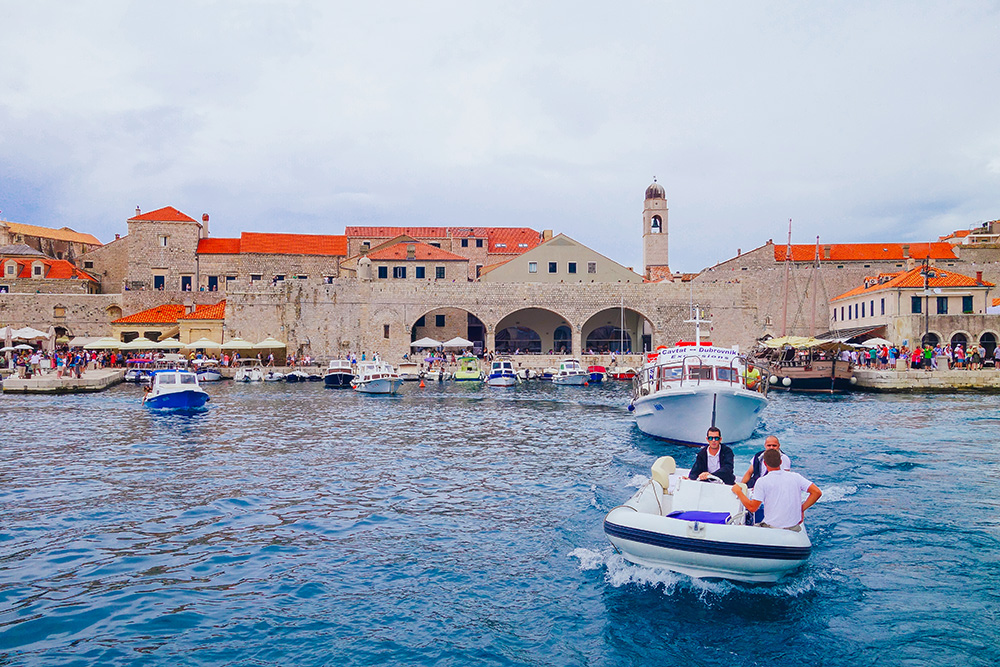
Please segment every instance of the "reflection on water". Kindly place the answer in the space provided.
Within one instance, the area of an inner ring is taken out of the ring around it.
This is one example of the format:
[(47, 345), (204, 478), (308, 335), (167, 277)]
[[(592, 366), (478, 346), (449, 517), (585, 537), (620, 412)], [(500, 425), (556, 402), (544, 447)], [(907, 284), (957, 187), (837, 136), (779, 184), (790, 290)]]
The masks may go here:
[[(696, 449), (657, 441), (639, 432), (626, 409), (626, 384), (578, 388), (538, 384), (503, 390), (451, 384), (405, 385), (400, 397), (365, 396), (311, 384), (211, 385), (209, 410), (199, 413), (153, 413), (140, 407), (141, 392), (126, 385), (97, 395), (54, 397), (1, 396), (3, 438), (0, 451), (0, 651), (8, 660), (52, 664), (131, 664), (136, 661), (195, 664), (679, 664), (913, 664), (939, 662), (943, 649), (955, 664), (992, 664), (997, 660), (996, 595), (1000, 509), (994, 499), (1000, 464), (992, 428), (997, 396), (773, 396), (754, 440), (734, 446), (739, 468), (762, 446), (764, 433), (776, 433), (798, 469), (827, 493), (809, 513), (814, 555), (799, 573), (774, 586), (705, 581), (630, 565), (614, 552), (601, 533), (603, 514), (632, 494), (656, 456), (670, 453), (683, 467), (692, 463)], [(781, 641), (761, 641), (778, 631)]]

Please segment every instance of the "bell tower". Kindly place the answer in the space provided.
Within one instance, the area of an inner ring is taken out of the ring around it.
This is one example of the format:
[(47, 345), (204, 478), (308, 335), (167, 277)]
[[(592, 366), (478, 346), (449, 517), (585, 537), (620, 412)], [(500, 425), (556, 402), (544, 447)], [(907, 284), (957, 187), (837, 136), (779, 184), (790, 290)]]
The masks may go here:
[(668, 265), (668, 212), (665, 189), (655, 181), (646, 189), (643, 214), (643, 260), (645, 277), (652, 280), (669, 279), (671, 274)]

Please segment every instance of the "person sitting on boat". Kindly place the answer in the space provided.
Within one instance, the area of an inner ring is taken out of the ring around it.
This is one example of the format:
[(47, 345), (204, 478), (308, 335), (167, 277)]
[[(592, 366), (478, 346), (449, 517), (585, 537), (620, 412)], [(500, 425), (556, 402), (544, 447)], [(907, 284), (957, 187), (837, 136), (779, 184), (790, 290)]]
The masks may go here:
[(734, 463), (734, 455), (732, 449), (721, 443), (721, 432), (719, 428), (713, 426), (708, 429), (707, 436), (708, 444), (697, 453), (695, 461), (688, 474), (688, 479), (703, 481), (709, 481), (709, 477), (713, 475), (727, 484), (735, 484)]
[(747, 389), (752, 390), (757, 389), (761, 375), (759, 370), (754, 366), (749, 366), (745, 373), (745, 381)]
[[(779, 449), (769, 449), (761, 456), (768, 471), (756, 484), (752, 493), (753, 499), (748, 498), (739, 485), (733, 485), (732, 490), (747, 510), (754, 513), (763, 506), (764, 512), (764, 521), (758, 525), (763, 527), (785, 529), (800, 531), (806, 509), (812, 506), (821, 496), (822, 492), (814, 483), (797, 473), (781, 469), (782, 458)], [(801, 500), (803, 491), (809, 494), (805, 501)]]
[(748, 488), (752, 489), (758, 480), (768, 472), (761, 459), (764, 453), (772, 448), (780, 452), (781, 458), (781, 463), (780, 468), (783, 470), (790, 470), (790, 459), (785, 453), (780, 451), (780, 442), (776, 436), (770, 435), (765, 440), (765, 449), (755, 454), (751, 464), (741, 480)]

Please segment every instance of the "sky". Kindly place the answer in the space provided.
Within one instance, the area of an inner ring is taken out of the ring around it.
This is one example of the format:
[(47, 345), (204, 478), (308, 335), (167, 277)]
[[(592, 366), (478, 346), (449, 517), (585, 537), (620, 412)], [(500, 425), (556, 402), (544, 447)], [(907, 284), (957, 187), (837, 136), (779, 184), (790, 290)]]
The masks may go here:
[(774, 239), (783, 244), (792, 219), (793, 242), (923, 242), (1000, 217), (1000, 1), (628, 2), (308, 2), (247, 0), (228, 2), (0, 1), (0, 219), (91, 233), (106, 242), (126, 232), (129, 216), (170, 205), (197, 219), (209, 212), (212, 237), (236, 237), (242, 231), (341, 234), (348, 225), (523, 226), (565, 234), (625, 265), (641, 269), (642, 196), (654, 177), (667, 191), (671, 270), (694, 272)]

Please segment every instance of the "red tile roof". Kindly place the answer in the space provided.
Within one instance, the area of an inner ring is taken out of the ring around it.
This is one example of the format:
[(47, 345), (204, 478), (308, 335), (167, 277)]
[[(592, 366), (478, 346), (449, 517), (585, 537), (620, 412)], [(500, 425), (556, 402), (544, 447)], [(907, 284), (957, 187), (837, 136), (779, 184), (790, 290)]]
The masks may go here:
[[(903, 251), (904, 246), (909, 246), (909, 257), (920, 260), (928, 256), (932, 259), (957, 259), (952, 244), (945, 242), (913, 243), (909, 244), (895, 243), (826, 244), (820, 244), (820, 262), (862, 261), (901, 261), (905, 259)], [(816, 252), (816, 244), (792, 244), (792, 262), (810, 262), (814, 260)], [(774, 244), (774, 258), (778, 263), (785, 260), (786, 244)], [(826, 247), (830, 247), (830, 256), (826, 259), (825, 252)]]
[(4, 222), (10, 231), (16, 234), (66, 241), (99, 246), (103, 244), (95, 237), (89, 234), (81, 233), (75, 231), (67, 227), (56, 229), (20, 223), (10, 222)]
[(448, 229), (444, 227), (396, 227), (374, 226), (347, 226), (345, 230), (345, 235), (350, 238), (392, 238), (402, 235), (407, 235), (417, 238), (448, 238)]
[(541, 242), (541, 234), (529, 228), (487, 228), (487, 233), (489, 252), (493, 254), (521, 254), (538, 246)]
[(673, 276), (668, 266), (649, 266), (650, 277), (648, 282), (672, 282)]
[(948, 235), (939, 237), (939, 241), (945, 241), (952, 238), (963, 238), (967, 236), (971, 233), (970, 230), (958, 230)]
[(186, 306), (178, 304), (164, 304), (112, 321), (112, 324), (176, 324), (178, 318), (186, 313)]
[(204, 238), (199, 240), (197, 251), (198, 254), (239, 254), (241, 241), (239, 238)]
[(408, 249), (411, 245), (414, 249), (414, 258), (410, 261), (458, 261), (469, 262), (468, 258), (461, 256), (421, 242), (409, 243), (403, 242), (368, 254), (369, 259), (379, 261), (403, 261), (408, 259)]
[(419, 239), (473, 238), (486, 239), (488, 251), (493, 254), (520, 254), (536, 247), (541, 241), (541, 233), (529, 228), (483, 227), (411, 227), (349, 226), (344, 230), (348, 238), (375, 239), (389, 239), (404, 235)]
[(343, 235), (319, 235), (262, 233), (242, 232), (240, 240), (240, 253), (299, 255), (340, 256), (347, 256), (347, 237)]
[[(911, 270), (899, 273), (885, 273), (873, 278), (866, 279), (866, 284), (855, 288), (830, 300), (834, 301), (888, 289), (911, 288), (924, 288), (925, 278), (923, 274), (924, 267), (916, 267)], [(986, 281), (979, 281), (975, 278), (937, 267), (932, 266), (933, 275), (926, 279), (928, 288), (983, 287), (994, 287), (994, 283)]]
[[(16, 277), (20, 279), (27, 279), (33, 277), (32, 265), (36, 262), (40, 262), (46, 267), (41, 278), (48, 279), (79, 279), (88, 280), (96, 283), (100, 282), (97, 278), (79, 269), (66, 260), (44, 259), (21, 259), (15, 260), (18, 266)], [(3, 260), (5, 263), (12, 260)]]
[(198, 222), (170, 205), (150, 212), (132, 217), (130, 220), (143, 221), (168, 222)]
[(225, 318), (225, 311), (226, 301), (224, 300), (218, 303), (209, 305), (199, 305), (193, 312), (179, 316), (177, 320), (198, 320), (219, 319), (221, 320)]

